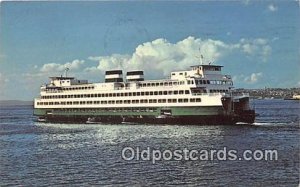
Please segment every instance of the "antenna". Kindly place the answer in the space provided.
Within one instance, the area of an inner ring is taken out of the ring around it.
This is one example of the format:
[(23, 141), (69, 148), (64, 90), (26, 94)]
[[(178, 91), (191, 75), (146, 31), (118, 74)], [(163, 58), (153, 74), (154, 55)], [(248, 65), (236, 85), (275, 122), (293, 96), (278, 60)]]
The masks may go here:
[(199, 50), (200, 56), (197, 56), (196, 54), (196, 58), (199, 58), (201, 66), (202, 64), (203, 66), (203, 60), (204, 58), (202, 54), (201, 53), (200, 47)]
[(67, 73), (69, 70), (69, 68), (65, 68), (65, 77), (67, 77)]

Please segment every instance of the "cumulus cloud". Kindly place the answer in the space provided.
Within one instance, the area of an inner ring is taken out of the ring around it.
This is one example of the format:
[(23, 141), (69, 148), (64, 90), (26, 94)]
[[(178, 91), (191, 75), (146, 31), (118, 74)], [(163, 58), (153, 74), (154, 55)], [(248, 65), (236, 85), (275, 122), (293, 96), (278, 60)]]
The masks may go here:
[(52, 63), (48, 63), (43, 65), (40, 69), (41, 72), (59, 72), (63, 71), (67, 68), (71, 69), (71, 70), (75, 71), (80, 69), (84, 63), (84, 60), (76, 60), (78, 59), (71, 61), (73, 62), (68, 62), (64, 64)]
[(110, 56), (89, 57), (88, 60), (97, 61), (98, 65), (93, 67), (89, 67), (84, 70), (91, 72), (103, 71), (111, 69), (122, 69), (127, 70), (145, 69), (153, 75), (168, 75), (170, 71), (180, 69), (182, 69), (195, 64), (200, 63), (200, 54), (204, 55), (204, 63), (217, 62), (224, 56), (237, 52), (246, 54), (250, 56), (256, 56), (261, 57), (264, 62), (271, 53), (271, 48), (268, 44), (268, 40), (261, 38), (252, 40), (248, 39), (242, 39), (237, 43), (228, 43), (218, 40), (196, 38), (190, 36), (176, 43), (172, 43), (165, 39), (161, 38), (138, 45), (133, 54), (129, 55), (114, 54)]
[(136, 70), (145, 70), (145, 74), (147, 78), (160, 78), (163, 76), (168, 76), (171, 71), (185, 69), (192, 65), (200, 64), (200, 55), (205, 56), (202, 60), (204, 64), (213, 63), (219, 64), (219, 61), (224, 62), (227, 56), (245, 55), (259, 61), (266, 61), (272, 50), (267, 39), (262, 38), (252, 39), (247, 39), (243, 38), (237, 42), (233, 43), (225, 42), (220, 40), (195, 38), (190, 36), (175, 43), (170, 42), (162, 37), (155, 40), (143, 43), (137, 46), (135, 50), (132, 54), (114, 54), (107, 56), (93, 56), (87, 57), (87, 62), (78, 59), (65, 63), (47, 63), (38, 68), (37, 66), (33, 68), (34, 72), (24, 75), (26, 79), (30, 80), (39, 78), (41, 80), (48, 76), (54, 76), (61, 75), (66, 68), (70, 68), (70, 74), (79, 78), (86, 78), (90, 80), (98, 80), (103, 77), (104, 71), (115, 69), (121, 69), (125, 71)]
[(273, 4), (269, 4), (268, 6), (268, 10), (272, 12), (274, 12), (278, 10), (278, 7)]
[[(216, 61), (223, 56), (229, 51), (239, 47), (234, 44), (227, 44), (221, 41), (209, 39), (205, 40), (199, 38), (189, 37), (185, 39), (176, 43), (171, 43), (165, 39), (161, 38), (157, 39), (153, 41), (144, 43), (138, 46), (137, 47), (132, 55), (126, 55), (114, 54), (110, 56), (90, 57), (87, 59), (99, 62), (98, 67), (90, 67), (86, 68), (86, 71), (94, 71), (99, 70), (104, 71), (109, 69), (113, 69), (120, 68), (125, 70), (142, 69), (153, 70), (152, 72), (156, 73), (160, 72), (166, 76), (170, 71), (175, 69), (182, 68), (199, 63), (199, 59), (197, 61), (197, 55), (199, 57), (201, 52), (205, 57), (204, 61), (207, 63), (211, 61)], [(199, 48), (201, 50), (199, 53)]]

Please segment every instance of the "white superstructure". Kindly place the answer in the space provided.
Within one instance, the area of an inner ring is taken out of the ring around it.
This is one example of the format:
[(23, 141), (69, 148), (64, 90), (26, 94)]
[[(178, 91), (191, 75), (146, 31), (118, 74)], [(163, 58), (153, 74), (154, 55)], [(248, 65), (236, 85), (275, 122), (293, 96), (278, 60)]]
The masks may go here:
[(110, 107), (134, 107), (147, 106), (151, 107), (170, 106), (213, 106), (222, 105), (221, 101), (221, 97), (229, 93), (234, 86), (230, 75), (221, 75), (221, 70), (222, 66), (212, 65), (199, 65), (192, 66), (191, 70), (171, 72), (170, 79), (158, 80), (144, 80), (144, 76), (143, 71), (132, 71), (127, 73), (125, 83), (123, 80), (123, 74), (121, 70), (115, 70), (107, 71), (105, 77), (106, 83), (89, 83), (85, 80), (78, 80), (72, 77), (51, 77), (51, 82), (47, 85), (43, 85), (41, 88), (40, 98), (35, 99), (35, 108), (77, 108), (86, 107), (97, 108), (101, 107), (105, 108)]

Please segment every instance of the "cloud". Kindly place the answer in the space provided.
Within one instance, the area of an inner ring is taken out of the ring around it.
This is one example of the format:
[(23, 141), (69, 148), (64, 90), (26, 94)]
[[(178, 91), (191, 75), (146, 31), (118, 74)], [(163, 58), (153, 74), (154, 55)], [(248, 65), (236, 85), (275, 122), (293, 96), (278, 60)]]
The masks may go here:
[(257, 82), (263, 75), (263, 73), (261, 72), (257, 73), (253, 73), (249, 76), (245, 77), (244, 80), (247, 84), (248, 83), (252, 84)]
[(258, 82), (263, 76), (263, 73), (261, 72), (257, 72), (259, 73), (252, 73), (251, 75), (247, 76), (243, 74), (233, 76), (233, 81), (236, 82), (241, 82), (249, 84), (253, 84)]
[(255, 55), (259, 57), (264, 62), (266, 62), (272, 51), (272, 49), (270, 45), (268, 45), (268, 40), (261, 38), (259, 38), (252, 40), (242, 38), (240, 41), (240, 43), (242, 51), (248, 55)]
[(84, 64), (84, 60), (76, 60), (78, 59), (71, 61), (73, 62), (68, 62), (64, 64), (52, 63), (48, 63), (43, 65), (40, 69), (41, 72), (59, 72), (63, 71), (67, 68), (68, 68), (73, 71), (79, 70), (82, 66)]
[(278, 10), (278, 7), (273, 4), (269, 4), (268, 6), (268, 10), (272, 12), (274, 12)]
[(86, 71), (96, 71), (97, 69), (103, 71), (110, 69), (122, 69), (127, 70), (140, 69), (144, 69), (151, 70), (156, 73), (160, 72), (165, 75), (166, 75), (172, 70), (189, 66), (199, 62), (199, 58), (197, 61), (197, 56), (200, 56), (199, 47), (201, 50), (201, 54), (205, 55), (205, 61), (217, 61), (221, 57), (227, 53), (225, 52), (232, 50), (237, 46), (231, 44), (227, 44), (221, 41), (208, 39), (206, 40), (197, 39), (193, 37), (189, 37), (174, 44), (166, 40), (167, 39), (160, 38), (150, 42), (146, 42), (137, 46), (134, 53), (131, 55), (127, 55), (114, 54), (110, 56), (90, 57), (88, 58), (89, 60), (98, 61), (99, 63), (97, 67), (90, 67), (86, 68)]
[(132, 55), (126, 54), (114, 54), (110, 56), (99, 56), (87, 57), (90, 60), (99, 62), (97, 66), (89, 67), (85, 68), (85, 71), (90, 72), (101, 72), (112, 69), (135, 70), (140, 69), (145, 70), (153, 76), (151, 77), (157, 77), (163, 75), (168, 75), (173, 70), (183, 69), (195, 64), (200, 63), (200, 54), (204, 55), (204, 63), (217, 62), (225, 56), (240, 53), (260, 58), (264, 61), (266, 61), (271, 52), (271, 48), (268, 44), (268, 40), (262, 38), (252, 39), (242, 39), (237, 43), (228, 43), (218, 40), (196, 38), (190, 36), (176, 43), (172, 43), (165, 39), (161, 38), (138, 45)]

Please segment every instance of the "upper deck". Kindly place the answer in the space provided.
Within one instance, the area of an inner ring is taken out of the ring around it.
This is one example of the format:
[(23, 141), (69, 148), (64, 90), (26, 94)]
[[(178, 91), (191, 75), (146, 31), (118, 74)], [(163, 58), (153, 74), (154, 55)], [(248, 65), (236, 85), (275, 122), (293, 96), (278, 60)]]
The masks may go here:
[(223, 66), (217, 65), (197, 65), (193, 66), (192, 65), (190, 70), (181, 71), (177, 71), (171, 72), (169, 79), (153, 80), (144, 80), (144, 76), (143, 71), (133, 71), (127, 72), (125, 80), (123, 78), (123, 74), (122, 70), (110, 70), (105, 73), (105, 83), (90, 83), (86, 80), (79, 80), (74, 77), (50, 77), (50, 83), (41, 87), (41, 94), (43, 95), (48, 93), (77, 92), (103, 91), (124, 90), (152, 90), (159, 89), (163, 90), (168, 89), (177, 89), (181, 88), (188, 89), (198, 89), (205, 93), (210, 92), (209, 89), (216, 90), (229, 90), (234, 87), (230, 75), (223, 75), (221, 72)]

